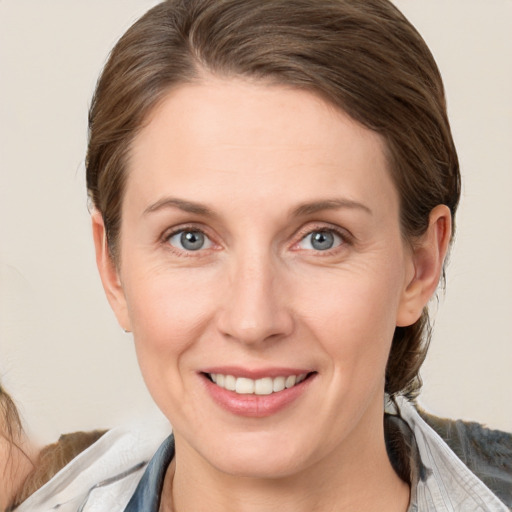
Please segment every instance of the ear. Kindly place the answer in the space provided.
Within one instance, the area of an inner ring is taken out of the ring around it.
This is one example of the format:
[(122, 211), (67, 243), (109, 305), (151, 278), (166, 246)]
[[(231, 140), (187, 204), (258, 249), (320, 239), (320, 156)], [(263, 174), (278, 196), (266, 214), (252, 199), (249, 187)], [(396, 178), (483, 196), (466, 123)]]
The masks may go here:
[(131, 331), (131, 327), (125, 295), (121, 282), (118, 269), (113, 260), (108, 246), (105, 227), (101, 213), (96, 210), (91, 214), (93, 236), (96, 256), (96, 261), (103, 287), (110, 305), (113, 310), (120, 325), (125, 331)]
[(408, 278), (403, 291), (397, 315), (396, 326), (405, 327), (413, 324), (419, 319), (423, 310), (436, 290), (440, 279), (451, 236), (451, 229), (452, 223), (450, 209), (445, 205), (438, 205), (430, 213), (428, 229), (414, 244), (411, 250), (412, 268), (411, 274)]

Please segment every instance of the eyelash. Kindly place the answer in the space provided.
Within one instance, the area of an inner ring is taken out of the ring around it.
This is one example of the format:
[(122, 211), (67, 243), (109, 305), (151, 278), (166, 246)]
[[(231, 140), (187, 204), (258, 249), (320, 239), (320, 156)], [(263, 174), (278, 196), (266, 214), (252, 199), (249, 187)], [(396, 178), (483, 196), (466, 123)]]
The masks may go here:
[[(351, 234), (345, 230), (329, 225), (321, 224), (313, 226), (309, 226), (300, 230), (297, 235), (300, 239), (292, 244), (292, 250), (297, 251), (304, 250), (297, 246), (304, 241), (309, 236), (315, 233), (330, 233), (339, 238), (340, 242), (337, 246), (330, 249), (323, 250), (305, 249), (318, 256), (327, 256), (335, 253), (347, 246), (353, 245), (353, 238)], [(192, 250), (180, 249), (170, 244), (171, 238), (181, 233), (189, 232), (200, 233), (209, 241), (215, 250), (215, 246), (219, 247), (206, 232), (205, 230), (193, 225), (186, 225), (175, 228), (170, 231), (165, 232), (161, 238), (162, 243), (165, 247), (173, 252), (188, 256), (199, 256), (204, 254), (204, 250), (212, 249), (212, 247), (208, 247), (205, 249)]]
[[(207, 241), (208, 239), (213, 246), (217, 245), (212, 239), (206, 232), (205, 230), (193, 225), (185, 225), (171, 230), (164, 233), (161, 239), (162, 244), (169, 250), (180, 255), (184, 255), (190, 257), (202, 255), (205, 249), (191, 250), (181, 249), (170, 244), (171, 238), (179, 234), (188, 232), (199, 233), (203, 235)], [(211, 250), (211, 247), (206, 248)]]
[(340, 243), (336, 246), (330, 249), (322, 250), (318, 250), (310, 249), (309, 251), (316, 256), (329, 256), (339, 252), (348, 246), (353, 245), (353, 237), (348, 231), (331, 225), (319, 224), (312, 227), (309, 226), (299, 231), (298, 237), (300, 237), (299, 241), (293, 244), (292, 249), (299, 251), (302, 249), (297, 247), (301, 243), (309, 236), (315, 233), (331, 233), (340, 239)]

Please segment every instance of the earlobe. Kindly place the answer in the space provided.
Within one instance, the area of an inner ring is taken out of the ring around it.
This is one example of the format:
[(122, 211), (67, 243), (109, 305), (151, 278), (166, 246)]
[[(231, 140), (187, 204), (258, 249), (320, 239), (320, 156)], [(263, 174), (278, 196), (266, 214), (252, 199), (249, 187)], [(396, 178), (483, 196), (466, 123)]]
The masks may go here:
[(450, 209), (445, 205), (438, 205), (430, 213), (428, 229), (420, 239), (415, 241), (411, 256), (413, 269), (413, 274), (405, 284), (398, 310), (396, 325), (402, 327), (411, 325), (418, 320), (422, 312), (437, 288), (443, 270), (443, 266), (451, 237), (451, 229), (452, 223)]
[(95, 210), (91, 215), (93, 237), (95, 249), (97, 266), (105, 293), (120, 325), (126, 331), (131, 331), (131, 325), (127, 309), (127, 305), (118, 270), (113, 260), (108, 246), (105, 228), (102, 215), (99, 211)]

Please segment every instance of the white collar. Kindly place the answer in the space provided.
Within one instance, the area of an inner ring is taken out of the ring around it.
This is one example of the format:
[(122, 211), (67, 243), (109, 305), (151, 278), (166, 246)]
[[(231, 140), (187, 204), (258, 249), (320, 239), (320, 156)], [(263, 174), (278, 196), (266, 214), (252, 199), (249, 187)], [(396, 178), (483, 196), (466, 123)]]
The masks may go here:
[[(47, 483), (17, 508), (15, 512), (47, 512), (57, 509), (62, 512), (119, 512), (124, 510), (146, 468), (147, 464), (170, 431), (169, 424), (152, 425), (128, 429), (118, 428), (108, 432), (60, 471)], [(420, 462), (424, 467), (423, 478), (418, 477), (411, 487), (411, 504), (407, 512), (507, 512), (508, 508), (471, 472), (440, 437), (420, 416), (414, 406), (401, 396), (396, 399), (399, 410), (399, 414), (412, 430), (418, 447)], [(87, 502), (86, 506), (82, 508), (82, 504)]]
[[(47, 483), (16, 508), (16, 512), (48, 512), (54, 510), (61, 512), (117, 512), (123, 510), (133, 493), (148, 463), (161, 443), (170, 434), (170, 426), (166, 421), (165, 424), (139, 424), (132, 428), (116, 428), (106, 433), (96, 442), (80, 454), (62, 469)], [(87, 501), (86, 507), (81, 506)]]
[(413, 405), (401, 396), (396, 399), (399, 409), (399, 413), (412, 430), (417, 444), (421, 463), (426, 470), (422, 478), (418, 478), (417, 482), (411, 486), (411, 504), (408, 512), (508, 512), (507, 508), (477, 476), (473, 474), (453, 452), (443, 440), (421, 417)]

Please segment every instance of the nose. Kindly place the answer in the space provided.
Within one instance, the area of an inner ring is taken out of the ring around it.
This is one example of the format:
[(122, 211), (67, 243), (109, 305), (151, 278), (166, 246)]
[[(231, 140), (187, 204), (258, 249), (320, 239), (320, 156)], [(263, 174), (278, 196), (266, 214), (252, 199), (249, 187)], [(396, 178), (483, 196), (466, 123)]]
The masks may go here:
[(256, 345), (289, 336), (293, 329), (293, 320), (284, 283), (283, 269), (279, 269), (279, 264), (272, 261), (271, 256), (254, 254), (239, 258), (232, 266), (229, 279), (223, 294), (224, 300), (218, 316), (218, 327), (223, 335), (246, 345)]

